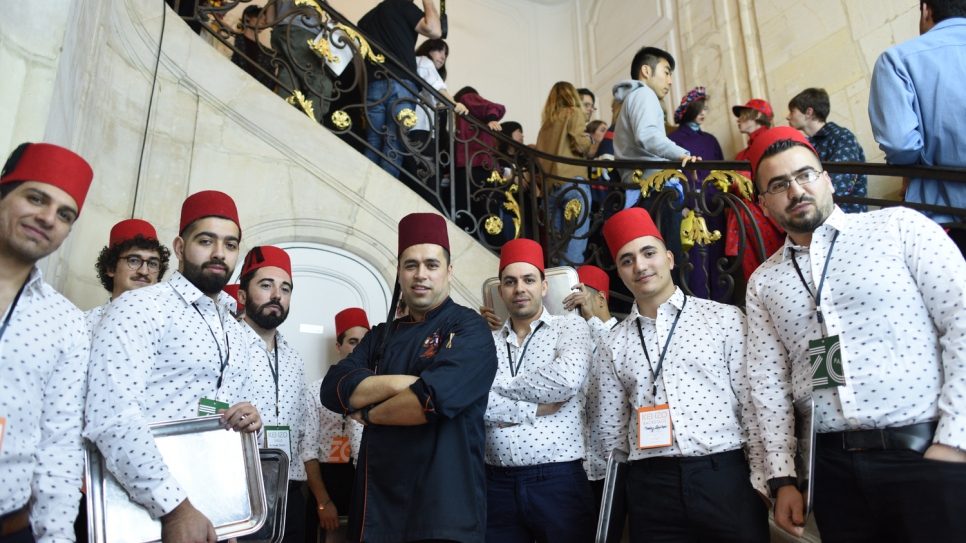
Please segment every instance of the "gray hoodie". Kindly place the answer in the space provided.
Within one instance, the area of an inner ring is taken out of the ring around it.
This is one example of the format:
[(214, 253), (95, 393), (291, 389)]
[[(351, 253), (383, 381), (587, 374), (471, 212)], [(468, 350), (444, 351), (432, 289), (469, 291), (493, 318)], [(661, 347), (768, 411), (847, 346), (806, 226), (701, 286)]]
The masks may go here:
[[(615, 102), (624, 104), (616, 122), (613, 142), (616, 160), (644, 160), (653, 161), (676, 160), (683, 155), (689, 154), (687, 150), (677, 145), (666, 136), (664, 114), (657, 96), (645, 83), (635, 80), (626, 80), (614, 85), (613, 92)], [(632, 182), (631, 171), (621, 169), (621, 181)], [(645, 176), (656, 171), (647, 170)]]

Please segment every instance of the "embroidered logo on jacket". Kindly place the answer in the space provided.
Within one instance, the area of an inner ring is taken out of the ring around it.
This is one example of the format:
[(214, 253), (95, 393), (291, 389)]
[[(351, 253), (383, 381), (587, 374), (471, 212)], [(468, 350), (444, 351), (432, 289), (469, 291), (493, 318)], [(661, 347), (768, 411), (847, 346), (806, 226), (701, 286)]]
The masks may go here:
[(423, 351), (420, 355), (421, 358), (428, 358), (436, 355), (439, 349), (440, 341), (440, 337), (438, 331), (432, 335), (425, 338), (422, 345)]

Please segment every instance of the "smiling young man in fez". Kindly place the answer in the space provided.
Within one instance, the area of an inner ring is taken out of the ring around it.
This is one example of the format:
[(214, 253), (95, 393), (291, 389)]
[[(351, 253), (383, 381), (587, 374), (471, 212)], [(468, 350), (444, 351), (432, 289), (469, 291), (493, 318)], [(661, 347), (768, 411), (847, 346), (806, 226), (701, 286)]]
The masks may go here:
[(739, 308), (686, 295), (672, 281), (673, 258), (648, 212), (641, 208), (631, 208), (618, 213), (606, 222), (602, 231), (618, 269), (618, 274), (635, 299), (630, 315), (599, 342), (595, 361), (597, 393), (591, 396), (591, 442), (602, 459), (615, 449), (629, 452), (630, 468), (626, 477), (630, 542), (668, 541), (769, 542), (768, 511), (764, 501), (763, 448), (744, 364), (745, 319)]
[[(91, 334), (112, 301), (125, 292), (155, 284), (161, 280), (167, 270), (170, 253), (168, 249), (159, 243), (155, 229), (149, 222), (138, 219), (127, 219), (116, 223), (110, 232), (108, 245), (101, 250), (95, 266), (101, 283), (111, 295), (110, 299), (104, 304), (84, 313), (86, 325)], [(132, 268), (132, 263), (139, 265)]]
[(80, 500), (84, 458), (81, 438), (89, 343), (80, 310), (44, 282), (36, 262), (56, 251), (67, 237), (82, 208), (93, 177), (91, 168), (83, 158), (64, 148), (42, 142), (18, 145), (0, 172), (0, 354), (0, 543), (74, 541), (73, 525)]
[(221, 423), (237, 431), (256, 432), (263, 426), (258, 412), (248, 401), (247, 381), (250, 372), (249, 333), (230, 315), (237, 302), (223, 291), (238, 261), (241, 230), (235, 203), (227, 194), (216, 191), (204, 191), (188, 196), (182, 207), (180, 233), (173, 241), (174, 253), (180, 262), (178, 271), (166, 282), (128, 292), (112, 303), (94, 332), (89, 373), (85, 436), (99, 447), (109, 469), (136, 502), (146, 507), (153, 518), (161, 519), (163, 542), (213, 540), (216, 536), (211, 522), (191, 504), (184, 489), (168, 470), (148, 425), (158, 421), (185, 419), (218, 410), (217, 401), (230, 404), (221, 416)]
[[(355, 541), (390, 542), (429, 540), (476, 542), (483, 540), (486, 524), (486, 486), (483, 457), (485, 442), (484, 414), (497, 363), (493, 339), (485, 320), (472, 310), (457, 305), (449, 298), (451, 269), (446, 220), (440, 214), (418, 213), (405, 216), (399, 223), (398, 280), (410, 308), (410, 316), (374, 327), (346, 360), (330, 368), (322, 384), (321, 399), (324, 406), (340, 414), (347, 413), (365, 425), (353, 497), (349, 538)], [(382, 359), (377, 356), (384, 333), (388, 336)]]
[(783, 247), (762, 264), (749, 279), (746, 300), (748, 320), (747, 363), (766, 453), (766, 472), (775, 498), (775, 524), (800, 538), (804, 530), (803, 498), (796, 485), (794, 402), (811, 396), (817, 413), (815, 467), (812, 473), (815, 517), (823, 541), (962, 541), (963, 504), (966, 499), (966, 261), (943, 230), (922, 214), (900, 206), (847, 215), (833, 203), (834, 185), (805, 136), (790, 127), (777, 127), (761, 135), (749, 151), (753, 179), (762, 209), (789, 234)]

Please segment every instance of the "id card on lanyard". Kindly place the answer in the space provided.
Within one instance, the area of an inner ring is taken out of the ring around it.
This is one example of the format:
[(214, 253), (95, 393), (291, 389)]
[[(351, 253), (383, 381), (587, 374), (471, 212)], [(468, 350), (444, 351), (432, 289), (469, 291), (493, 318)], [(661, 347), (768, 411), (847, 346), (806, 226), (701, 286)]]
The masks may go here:
[(657, 384), (674, 332), (687, 303), (687, 296), (685, 296), (681, 308), (675, 318), (670, 329), (656, 368), (651, 368), (652, 363), (644, 339), (642, 325), (638, 322), (638, 330), (642, 348), (645, 354), (651, 373), (653, 406), (638, 407), (638, 449), (648, 449), (672, 446), (673, 442), (673, 426), (668, 402), (657, 404)]
[(839, 335), (827, 335), (825, 322), (821, 304), (823, 289), (833, 249), (839, 232), (837, 230), (832, 238), (817, 290), (813, 293), (797, 261), (797, 252), (792, 248), (793, 257), (792, 262), (806, 290), (815, 303), (816, 317), (822, 328), (822, 337), (808, 341), (808, 361), (813, 390), (817, 390), (842, 386), (846, 384), (842, 360), (841, 343)]

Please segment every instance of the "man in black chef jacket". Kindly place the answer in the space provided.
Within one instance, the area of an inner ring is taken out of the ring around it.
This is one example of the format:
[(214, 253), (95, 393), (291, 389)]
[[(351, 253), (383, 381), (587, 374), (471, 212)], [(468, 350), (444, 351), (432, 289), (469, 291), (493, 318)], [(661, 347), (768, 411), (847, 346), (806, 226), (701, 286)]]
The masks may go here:
[(348, 357), (329, 369), (321, 387), (321, 402), (330, 410), (351, 415), (365, 426), (355, 483), (348, 535), (351, 540), (373, 542), (444, 541), (483, 542), (486, 524), (486, 490), (483, 455), (485, 442), (484, 413), (497, 365), (494, 343), (486, 321), (470, 309), (455, 304), (449, 297), (451, 269), (446, 221), (441, 215), (415, 212), (399, 222), (398, 279), (411, 315), (374, 327)]

